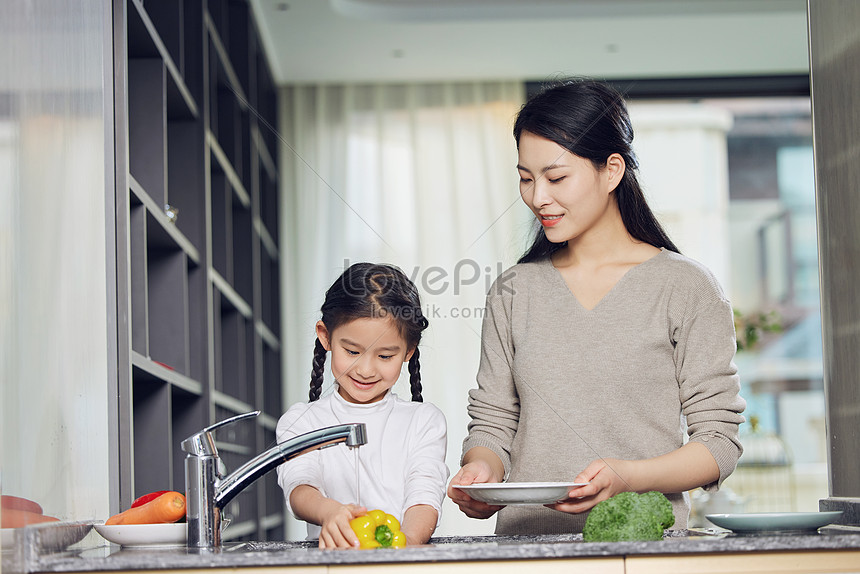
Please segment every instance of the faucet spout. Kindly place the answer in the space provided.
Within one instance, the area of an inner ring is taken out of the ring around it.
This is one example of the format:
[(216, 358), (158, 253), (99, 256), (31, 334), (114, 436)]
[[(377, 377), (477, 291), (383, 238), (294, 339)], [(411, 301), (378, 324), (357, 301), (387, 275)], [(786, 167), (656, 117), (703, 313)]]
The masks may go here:
[(187, 528), (188, 533), (187, 546), (202, 549), (214, 549), (221, 545), (221, 510), (238, 494), (259, 478), (281, 464), (303, 454), (342, 443), (353, 448), (367, 443), (366, 427), (364, 423), (352, 423), (323, 428), (294, 437), (267, 450), (246, 463), (227, 476), (222, 478), (218, 471), (219, 457), (212, 432), (217, 428), (236, 421), (259, 415), (257, 411), (239, 415), (206, 428), (182, 442), (182, 448), (187, 454), (185, 461)]
[(350, 447), (356, 447), (367, 443), (365, 423), (356, 423), (333, 426), (320, 429), (303, 434), (278, 444), (247, 462), (223, 479), (216, 487), (214, 503), (216, 507), (222, 509), (238, 494), (259, 478), (283, 463), (303, 454), (342, 443)]

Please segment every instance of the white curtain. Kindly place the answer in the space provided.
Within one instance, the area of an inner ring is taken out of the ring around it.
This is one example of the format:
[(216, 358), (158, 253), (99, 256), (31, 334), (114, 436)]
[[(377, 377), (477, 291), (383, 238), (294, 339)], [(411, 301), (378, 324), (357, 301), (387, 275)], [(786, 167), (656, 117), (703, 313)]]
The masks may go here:
[[(467, 423), (466, 406), (468, 390), (474, 386), (479, 357), (481, 317), (486, 291), (499, 272), (514, 263), (528, 240), (531, 217), (518, 195), (515, 144), (511, 132), (514, 118), (525, 98), (521, 82), (444, 83), (446, 84), (306, 86), (284, 88), (281, 93), (281, 130), (282, 208), (281, 226), (285, 377), (285, 406), (307, 399), (315, 325), (326, 289), (350, 263), (364, 261), (392, 263), (401, 267), (417, 284), (430, 325), (421, 343), (423, 397), (443, 409), (448, 421), (448, 467), (456, 472)], [(495, 522), (469, 520), (447, 501), (438, 535), (491, 533)], [(303, 524), (288, 523), (288, 537), (301, 539), (305, 534)], [(394, 390), (401, 396), (410, 397), (406, 370)], [(330, 391), (331, 379), (327, 380), (322, 393)]]

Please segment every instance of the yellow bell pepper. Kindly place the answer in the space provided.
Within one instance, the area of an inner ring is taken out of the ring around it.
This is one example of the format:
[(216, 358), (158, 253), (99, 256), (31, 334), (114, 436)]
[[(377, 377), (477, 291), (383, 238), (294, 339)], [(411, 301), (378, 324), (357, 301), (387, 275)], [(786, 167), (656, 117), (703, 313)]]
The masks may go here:
[(406, 535), (400, 531), (400, 523), (394, 516), (381, 510), (372, 510), (364, 515), (350, 520), (350, 526), (359, 539), (361, 549), (387, 547), (393, 547), (398, 548), (406, 546)]

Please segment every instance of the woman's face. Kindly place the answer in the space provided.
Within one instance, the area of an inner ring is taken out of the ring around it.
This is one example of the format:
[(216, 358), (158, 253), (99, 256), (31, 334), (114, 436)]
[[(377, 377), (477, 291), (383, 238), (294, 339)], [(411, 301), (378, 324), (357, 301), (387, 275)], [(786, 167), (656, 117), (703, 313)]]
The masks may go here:
[[(602, 224), (608, 221), (607, 214), (618, 207), (610, 193), (618, 184), (617, 162), (613, 166), (613, 158), (621, 159), (615, 154), (608, 160), (606, 169), (597, 170), (590, 161), (575, 155), (551, 140), (526, 132), (522, 132), (519, 141), (518, 171), (520, 176), (520, 191), (522, 199), (538, 218), (549, 241), (556, 243), (578, 240), (588, 234), (599, 233)], [(623, 175), (623, 159), (621, 163)]]
[(393, 319), (387, 318), (361, 318), (346, 323), (329, 332), (321, 321), (317, 323), (317, 335), (324, 347), (331, 352), (331, 366), (332, 372), (339, 385), (338, 391), (347, 402), (363, 404), (376, 402), (382, 399), (385, 394), (396, 382), (400, 375), (403, 362), (408, 361), (412, 354)]

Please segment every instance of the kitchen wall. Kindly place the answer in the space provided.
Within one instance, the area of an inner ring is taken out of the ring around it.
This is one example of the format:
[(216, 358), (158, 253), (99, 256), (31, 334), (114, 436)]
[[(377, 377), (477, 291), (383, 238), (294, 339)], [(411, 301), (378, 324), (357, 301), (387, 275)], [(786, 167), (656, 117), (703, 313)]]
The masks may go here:
[(64, 519), (105, 519), (111, 499), (109, 399), (108, 385), (112, 342), (108, 336), (109, 264), (114, 240), (105, 224), (112, 205), (113, 162), (106, 149), (112, 150), (111, 90), (105, 86), (105, 70), (112, 69), (104, 54), (111, 41), (104, 28), (110, 5), (100, 0), (65, 2), (13, 0), (0, 4), (0, 142), (0, 404), (0, 491), (32, 499), (42, 504), (45, 513)]

